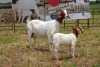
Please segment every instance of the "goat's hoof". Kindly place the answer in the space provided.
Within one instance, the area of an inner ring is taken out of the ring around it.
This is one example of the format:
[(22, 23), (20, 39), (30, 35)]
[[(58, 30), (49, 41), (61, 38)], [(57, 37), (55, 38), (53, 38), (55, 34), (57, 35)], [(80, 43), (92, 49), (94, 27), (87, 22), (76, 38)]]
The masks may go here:
[(74, 56), (73, 58), (75, 58)]
[(70, 55), (70, 58), (75, 58), (75, 56)]
[(33, 49), (38, 49), (36, 47)]
[(28, 45), (27, 48), (32, 48), (32, 47)]

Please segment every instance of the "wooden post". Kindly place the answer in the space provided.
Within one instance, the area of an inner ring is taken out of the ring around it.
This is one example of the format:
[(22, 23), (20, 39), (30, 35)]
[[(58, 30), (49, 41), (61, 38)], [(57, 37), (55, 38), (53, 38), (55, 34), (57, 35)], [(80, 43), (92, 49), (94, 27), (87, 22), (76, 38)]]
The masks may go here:
[(79, 19), (76, 20), (76, 25), (79, 25)]
[(12, 31), (13, 29), (13, 22), (12, 24)]

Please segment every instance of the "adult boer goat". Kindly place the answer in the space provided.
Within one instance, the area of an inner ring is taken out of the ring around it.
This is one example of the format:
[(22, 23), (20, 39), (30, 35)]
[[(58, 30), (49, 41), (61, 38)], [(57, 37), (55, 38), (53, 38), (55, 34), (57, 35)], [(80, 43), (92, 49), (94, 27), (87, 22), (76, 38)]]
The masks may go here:
[(51, 35), (52, 37), (51, 32), (54, 28), (57, 28), (57, 32), (59, 32), (60, 25), (61, 25), (63, 20), (66, 16), (65, 11), (64, 10), (60, 10), (58, 14), (56, 19), (54, 20), (47, 21), (35, 20), (31, 20), (31, 15), (27, 20), (27, 28), (29, 37), (30, 47), (32, 47), (31, 39), (33, 36), (34, 40), (34, 48), (36, 48), (35, 45), (35, 36), (46, 37), (48, 37), (49, 44), (52, 44), (52, 39)]

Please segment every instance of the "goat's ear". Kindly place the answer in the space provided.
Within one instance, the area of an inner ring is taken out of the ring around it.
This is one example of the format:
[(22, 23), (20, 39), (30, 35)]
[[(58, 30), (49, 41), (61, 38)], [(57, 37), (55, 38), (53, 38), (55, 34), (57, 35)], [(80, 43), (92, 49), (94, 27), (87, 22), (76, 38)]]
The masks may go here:
[(75, 29), (76, 27), (77, 26), (72, 26), (72, 29)]
[(72, 30), (74, 31), (75, 30), (75, 26), (72, 26)]
[(84, 30), (83, 29), (82, 27), (81, 30), (82, 34)]
[(83, 29), (79, 24), (78, 26), (80, 29), (83, 34)]

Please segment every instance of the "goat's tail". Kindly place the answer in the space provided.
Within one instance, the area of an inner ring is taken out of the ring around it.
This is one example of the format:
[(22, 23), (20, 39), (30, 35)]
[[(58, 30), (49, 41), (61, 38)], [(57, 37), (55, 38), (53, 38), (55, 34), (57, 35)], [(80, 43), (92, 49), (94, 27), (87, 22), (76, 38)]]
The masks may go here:
[(51, 32), (51, 33), (53, 39), (53, 35), (58, 32), (57, 28), (54, 28)]
[(28, 23), (30, 20), (31, 22), (31, 17), (29, 16), (26, 21)]

